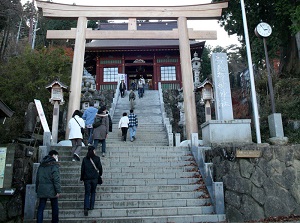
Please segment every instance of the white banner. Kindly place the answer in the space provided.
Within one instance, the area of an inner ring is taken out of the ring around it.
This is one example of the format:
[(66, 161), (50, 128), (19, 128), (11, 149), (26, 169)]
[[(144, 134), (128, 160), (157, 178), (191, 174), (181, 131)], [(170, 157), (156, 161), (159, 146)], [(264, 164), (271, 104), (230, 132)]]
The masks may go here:
[(126, 86), (126, 89), (128, 89), (127, 80), (127, 74), (124, 74), (118, 73), (118, 88), (120, 83), (121, 83), (121, 79), (122, 81), (123, 79)]
[(35, 104), (39, 115), (40, 121), (41, 119), (42, 126), (44, 130), (44, 132), (50, 132), (50, 130), (45, 116), (42, 105), (40, 101), (41, 100), (34, 99)]

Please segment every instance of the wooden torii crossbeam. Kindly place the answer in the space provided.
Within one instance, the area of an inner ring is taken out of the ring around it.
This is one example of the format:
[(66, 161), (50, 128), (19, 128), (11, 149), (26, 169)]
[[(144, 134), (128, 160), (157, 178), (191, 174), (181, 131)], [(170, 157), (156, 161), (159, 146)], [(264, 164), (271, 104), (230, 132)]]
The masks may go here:
[[(77, 28), (64, 31), (47, 30), (47, 38), (52, 39), (70, 39), (75, 38), (75, 43), (71, 82), (70, 91), (68, 113), (67, 118), (71, 119), (73, 111), (80, 108), (81, 85), (83, 69), (85, 48), (86, 39), (179, 39), (179, 45), (182, 79), (187, 138), (190, 139), (192, 133), (198, 133), (198, 129), (193, 81), (189, 39), (196, 39), (209, 40), (216, 39), (216, 31), (196, 31), (187, 28), (187, 20), (201, 20), (216, 19), (220, 18), (223, 8), (228, 8), (228, 2), (182, 6), (87, 6), (71, 5), (61, 4), (37, 0), (37, 7), (43, 11), (43, 17), (58, 19), (72, 19), (77, 20)], [(145, 20), (151, 19), (160, 20), (177, 20), (178, 24), (178, 28), (170, 31), (151, 31), (137, 30), (136, 19)], [(86, 28), (88, 19), (91, 20), (128, 20), (128, 31), (109, 31), (99, 30), (95, 31)], [(68, 128), (65, 136), (68, 137)]]

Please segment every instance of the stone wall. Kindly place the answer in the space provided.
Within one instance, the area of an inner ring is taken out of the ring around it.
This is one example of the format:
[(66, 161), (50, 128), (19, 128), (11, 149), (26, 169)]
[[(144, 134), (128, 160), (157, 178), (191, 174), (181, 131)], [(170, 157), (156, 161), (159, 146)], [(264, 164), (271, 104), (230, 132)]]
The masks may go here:
[[(15, 155), (14, 160), (13, 171), (12, 188), (16, 188), (14, 195), (10, 196), (5, 195), (1, 195), (0, 200), (0, 223), (21, 223), (23, 215), (25, 195), (26, 184), (31, 184), (32, 178), (32, 167), (34, 162), (37, 162), (36, 158), (38, 153), (35, 151), (37, 150), (22, 144), (13, 143), (15, 144), (9, 144), (7, 148), (10, 150), (15, 150)], [(33, 150), (33, 156), (26, 156), (26, 152), (29, 148)]]
[[(214, 175), (215, 181), (220, 181), (224, 183), (225, 206), (227, 219), (231, 222), (242, 222), (246, 221), (264, 219), (269, 217), (282, 216), (300, 215), (300, 145), (282, 146), (270, 146), (267, 144), (256, 145), (256, 143), (251, 145), (227, 146), (216, 146), (206, 153), (206, 162), (212, 162), (214, 167)], [(235, 151), (238, 147), (240, 149), (261, 150), (262, 155), (258, 158), (235, 158)]]

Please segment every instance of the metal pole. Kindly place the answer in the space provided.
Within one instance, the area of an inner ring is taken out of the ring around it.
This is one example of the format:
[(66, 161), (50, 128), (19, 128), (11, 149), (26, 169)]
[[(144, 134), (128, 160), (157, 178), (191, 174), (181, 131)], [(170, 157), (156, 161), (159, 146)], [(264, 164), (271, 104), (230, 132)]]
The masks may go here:
[(268, 55), (267, 49), (266, 38), (263, 38), (264, 49), (265, 53), (267, 69), (268, 77), (268, 84), (270, 93), (271, 107), (273, 115), (275, 112), (276, 114), (275, 104), (273, 88), (271, 75), (270, 71), (270, 67)]
[(247, 53), (248, 65), (249, 68), (251, 89), (252, 101), (254, 116), (254, 120), (256, 129), (256, 133), (257, 143), (261, 143), (261, 139), (260, 128), (258, 111), (256, 95), (254, 78), (252, 62), (251, 52), (249, 39), (247, 23), (246, 15), (245, 11), (244, 0), (241, 0), (241, 7), (243, 20), (244, 32), (246, 44)]

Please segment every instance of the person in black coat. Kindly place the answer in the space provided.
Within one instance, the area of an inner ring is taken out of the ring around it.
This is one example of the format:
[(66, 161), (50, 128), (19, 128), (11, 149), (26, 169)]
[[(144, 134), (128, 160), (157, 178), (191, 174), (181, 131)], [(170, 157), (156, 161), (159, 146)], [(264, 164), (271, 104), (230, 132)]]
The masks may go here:
[(121, 95), (122, 99), (124, 97), (126, 88), (126, 83), (125, 85), (124, 80), (121, 80), (121, 82), (119, 86), (119, 88)]
[(96, 191), (98, 180), (98, 175), (102, 176), (103, 171), (100, 159), (100, 157), (95, 154), (95, 147), (89, 145), (87, 155), (83, 159), (81, 167), (81, 175), (80, 180), (85, 182), (84, 183), (85, 190), (84, 203), (84, 215), (88, 217), (88, 210), (93, 210), (94, 208)]
[(48, 198), (51, 202), (52, 214), (52, 223), (59, 223), (59, 212), (58, 199), (61, 193), (61, 186), (59, 166), (58, 159), (58, 152), (55, 150), (51, 150), (48, 155), (44, 157), (40, 164), (38, 168), (36, 179), (36, 192), (39, 199), (39, 204), (37, 214), (37, 223), (43, 223), (43, 214)]

